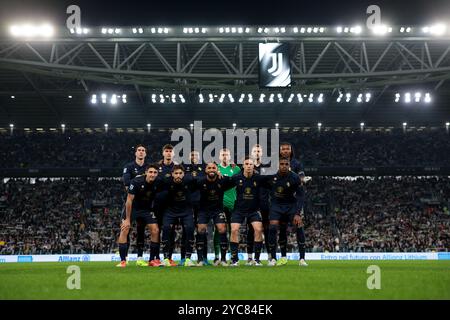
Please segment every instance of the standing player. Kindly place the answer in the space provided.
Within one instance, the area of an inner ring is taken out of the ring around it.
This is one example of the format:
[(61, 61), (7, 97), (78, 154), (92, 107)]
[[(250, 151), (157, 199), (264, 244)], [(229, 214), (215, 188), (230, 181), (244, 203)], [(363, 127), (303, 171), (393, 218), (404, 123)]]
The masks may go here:
[(267, 177), (262, 185), (270, 190), (270, 216), (269, 237), (271, 258), (268, 264), (270, 266), (281, 266), (287, 264), (287, 257), (283, 256), (277, 263), (276, 258), (277, 237), (279, 230), (280, 222), (286, 223), (292, 223), (296, 228), (297, 242), (298, 242), (300, 257), (299, 266), (307, 266), (305, 259), (305, 237), (303, 229), (302, 213), (302, 201), (298, 201), (297, 193), (302, 193), (301, 182), (300, 177), (295, 173), (289, 170), (290, 166), (290, 158), (281, 158), (279, 161), (279, 169), (277, 174)]
[[(266, 249), (268, 254), (270, 255), (269, 250), (269, 237), (268, 233), (269, 221), (269, 191), (263, 187), (260, 191), (260, 206), (263, 226), (264, 238)], [(256, 172), (261, 175), (265, 175), (267, 174), (266, 170), (270, 167), (270, 164), (262, 164), (262, 158), (263, 150), (260, 144), (256, 144), (252, 147), (251, 154), (254, 161), (255, 169)], [(247, 246), (248, 260), (246, 265), (251, 265), (255, 263), (252, 259), (254, 240), (254, 233), (251, 224), (247, 224)]]
[[(174, 154), (173, 149), (175, 148), (170, 144), (165, 144), (162, 149), (162, 153), (163, 159), (159, 161), (159, 167), (158, 169), (160, 178), (170, 178), (171, 176), (172, 170), (175, 164), (173, 160)], [(167, 191), (165, 190), (157, 194), (155, 201), (155, 210), (160, 228), (162, 230), (163, 218), (163, 214), (167, 204)], [(169, 259), (172, 265), (177, 265), (172, 259), (172, 251), (169, 254)]]
[(171, 260), (169, 255), (173, 252), (174, 238), (174, 225), (180, 222), (183, 226), (183, 232), (186, 233), (186, 257), (184, 266), (192, 266), (196, 265), (190, 259), (194, 242), (194, 229), (193, 210), (190, 197), (192, 189), (195, 189), (195, 179), (191, 177), (186, 177), (183, 166), (179, 165), (174, 165), (172, 171), (172, 177), (164, 181), (164, 187), (167, 191), (167, 205), (163, 217), (163, 229), (162, 238), (164, 257), (164, 266), (172, 266), (176, 265)]
[[(290, 159), (290, 170), (298, 174), (300, 178), (302, 184), (301, 188), (301, 192), (298, 192), (296, 196), (299, 204), (304, 210), (304, 199), (306, 192), (305, 185), (311, 178), (305, 176), (304, 170), (303, 163), (298, 160), (294, 157), (294, 151), (292, 145), (288, 142), (281, 142), (280, 145), (280, 157)], [(287, 223), (280, 223), (280, 236), (279, 241), (280, 249), (282, 257), (287, 257)], [(303, 224), (305, 220), (303, 218), (302, 223), (301, 230), (299, 231), (302, 235), (301, 239), (305, 240), (304, 228)], [(302, 250), (305, 250), (305, 241), (299, 244)]]
[(226, 255), (228, 247), (227, 230), (227, 222), (225, 213), (223, 209), (223, 204), (224, 192), (229, 189), (234, 187), (234, 183), (230, 177), (223, 177), (219, 179), (218, 174), (218, 168), (216, 164), (212, 162), (207, 164), (206, 169), (206, 176), (197, 180), (197, 184), (200, 194), (200, 201), (198, 217), (197, 234), (197, 250), (199, 266), (208, 265), (204, 262), (208, 259), (204, 253), (207, 249), (207, 229), (208, 223), (212, 220), (215, 225), (220, 237), (220, 246), (221, 256), (220, 265), (227, 266), (226, 259)]
[(146, 165), (145, 174), (138, 176), (132, 180), (129, 186), (126, 204), (126, 215), (121, 225), (121, 230), (119, 238), (119, 250), (121, 261), (116, 267), (126, 267), (127, 239), (129, 232), (132, 219), (132, 211), (137, 221), (139, 218), (148, 229), (151, 235), (149, 266), (157, 267), (161, 265), (159, 258), (159, 250), (160, 246), (159, 235), (159, 229), (153, 208), (153, 201), (157, 192), (161, 189), (161, 180), (156, 180), (158, 173), (156, 165)]
[[(219, 171), (223, 177), (230, 177), (242, 171), (238, 166), (231, 163), (231, 153), (229, 149), (225, 148), (220, 150), (219, 155), (220, 164), (218, 166)], [(223, 201), (223, 207), (226, 218), (227, 224), (227, 229), (229, 233), (231, 230), (231, 213), (234, 209), (236, 198), (236, 188), (232, 188), (224, 192)], [(221, 260), (219, 259), (219, 255), (221, 251), (220, 240), (220, 236), (219, 232), (215, 228), (214, 235), (214, 248), (215, 254), (214, 265), (216, 266), (221, 265)]]
[[(145, 168), (146, 149), (141, 143), (135, 147), (135, 160), (129, 163), (124, 167), (122, 179), (127, 193), (131, 182), (136, 176), (144, 174)], [(145, 225), (141, 219), (137, 219), (137, 251), (138, 251), (137, 255), (138, 257), (136, 263), (137, 266), (147, 266), (147, 264), (143, 258), (143, 254), (145, 234)], [(127, 254), (130, 245), (129, 232), (127, 238)], [(125, 219), (125, 206), (122, 211), (122, 220)], [(134, 222), (134, 216), (133, 219)]]
[(246, 220), (246, 222), (252, 225), (254, 232), (254, 246), (255, 256), (253, 266), (262, 266), (260, 259), (260, 255), (262, 247), (262, 218), (260, 213), (259, 196), (261, 176), (254, 173), (254, 162), (252, 158), (248, 156), (244, 158), (243, 169), (243, 173), (238, 174), (233, 176), (232, 179), (235, 183), (237, 196), (236, 201), (235, 208), (232, 214), (231, 221), (231, 239), (230, 243), (231, 253), (231, 266), (239, 266), (238, 250), (239, 244), (239, 232), (241, 224)]

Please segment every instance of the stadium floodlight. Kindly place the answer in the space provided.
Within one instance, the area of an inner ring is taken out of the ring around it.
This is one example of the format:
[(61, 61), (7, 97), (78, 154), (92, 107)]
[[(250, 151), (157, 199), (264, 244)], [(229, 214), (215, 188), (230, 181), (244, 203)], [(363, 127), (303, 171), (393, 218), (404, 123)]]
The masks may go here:
[(323, 95), (324, 97), (323, 93), (320, 93), (318, 99), (317, 98), (318, 103), (323, 103), (324, 99), (323, 101)]
[(310, 27), (307, 28), (307, 33), (311, 33), (313, 29)]
[(71, 34), (74, 34), (75, 33), (75, 29), (71, 28), (69, 30)]
[(108, 124), (107, 123), (103, 125), (105, 126), (103, 127), (108, 128)]
[(267, 28), (264, 28), (264, 33), (268, 33), (269, 32), (269, 28), (265, 27)]
[(322, 123), (320, 122), (317, 124), (319, 129), (322, 127)]
[(14, 124), (10, 123), (12, 124), (9, 124), (9, 126), (12, 130), (14, 128)]
[(263, 103), (264, 101), (264, 99), (266, 95), (263, 93), (261, 93), (259, 99), (260, 103)]
[(398, 103), (399, 101), (401, 96), (400, 93), (396, 93), (395, 96), (395, 102)]
[(298, 33), (299, 31), (298, 27), (294, 27), (293, 30), (294, 33)]
[(403, 122), (402, 126), (403, 126), (404, 129), (407, 125), (407, 122)]
[(117, 95), (115, 94), (114, 93), (111, 97), (110, 102), (112, 105), (116, 105), (117, 103)]
[(138, 28), (138, 33), (141, 34), (143, 33), (143, 28)]
[(310, 93), (308, 99), (308, 100), (311, 104), (313, 101), (314, 94), (312, 93)]
[(243, 33), (244, 29), (242, 27), (238, 27), (238, 33)]
[(147, 125), (147, 128), (151, 127), (151, 124), (149, 122)]
[(236, 128), (237, 124), (235, 123), (232, 124), (232, 125), (234, 129)]
[(285, 27), (281, 27), (280, 29), (281, 33), (285, 33), (286, 32), (286, 28)]
[(407, 94), (406, 92), (404, 96), (405, 102), (406, 103), (410, 103), (411, 101), (411, 93), (407, 92)]
[(348, 33), (350, 30), (350, 28), (348, 27), (344, 27), (344, 33)]
[(195, 124), (191, 123), (190, 124), (191, 131), (193, 129), (194, 125)]
[(351, 27), (350, 31), (351, 33), (360, 34), (362, 31), (362, 27), (358, 25), (357, 26)]
[(108, 28), (108, 34), (113, 34), (114, 30), (113, 28)]
[(248, 96), (248, 102), (251, 103), (253, 102), (253, 97), (251, 93), (249, 93)]
[(338, 26), (336, 29), (337, 33), (342, 33), (343, 29), (341, 26)]
[(428, 33), (429, 32), (430, 34), (439, 36), (444, 34), (446, 30), (446, 25), (445, 25), (441, 23), (437, 23), (429, 27), (425, 27), (424, 33)]
[(429, 103), (431, 102), (431, 98), (430, 93), (425, 93), (424, 103), (425, 101), (425, 103)]
[(152, 34), (156, 33), (156, 28), (152, 27), (150, 30)]
[(363, 122), (362, 123), (361, 121), (360, 126), (362, 129), (365, 125), (365, 123)]
[(96, 94), (93, 94), (91, 97), (91, 102), (92, 104), (96, 104), (97, 102), (97, 98)]
[(121, 33), (121, 29), (119, 28), (115, 28), (114, 34), (115, 33), (116, 34), (120, 34)]
[(371, 98), (371, 93), (366, 93), (365, 98), (366, 96), (366, 98), (365, 102), (369, 102)]
[(240, 96), (239, 101), (239, 103), (242, 103), (245, 97), (245, 95), (243, 92)]
[(103, 93), (104, 94), (101, 94), (102, 103), (104, 103), (105, 104), (107, 99), (107, 95)]
[(27, 24), (19, 25), (14, 25), (10, 26), (9, 31), (10, 29), (10, 34), (15, 37), (23, 37), (27, 38), (34, 37), (42, 37), (47, 38), (53, 36), (54, 32), (54, 27), (47, 23), (45, 23), (39, 26), (28, 23)]
[(195, 34), (196, 33), (200, 33), (200, 28), (196, 27), (194, 29)]
[(280, 30), (277, 26), (275, 29), (274, 27), (274, 32), (277, 33), (281, 32), (280, 31)]
[(269, 102), (272, 103), (274, 102), (274, 94), (272, 94), (274, 93), (270, 94), (269, 98)]
[(363, 97), (362, 93), (360, 93), (357, 98), (357, 102), (360, 103), (362, 103), (362, 95)]
[(336, 101), (339, 103), (340, 103), (343, 97), (343, 93), (341, 92), (340, 92), (338, 97)]
[(302, 103), (303, 102), (303, 98), (301, 94), (299, 92), (297, 95), (297, 99), (299, 103)]
[(445, 125), (447, 129), (449, 128), (450, 124), (450, 122), (446, 122)]
[(292, 93), (291, 93), (288, 99), (288, 103), (291, 103), (292, 102), (295, 95)]
[(407, 33), (410, 33), (411, 31), (411, 27), (407, 27), (406, 30)]
[(421, 97), (421, 93), (420, 92), (416, 92), (415, 95), (415, 102), (420, 102)]
[(209, 103), (212, 103), (214, 101), (214, 97), (213, 94), (210, 93), (209, 96)]
[(81, 35), (82, 33), (82, 29), (80, 28), (76, 28), (76, 34)]
[(245, 28), (245, 33), (250, 33), (250, 28), (248, 27)]
[(230, 28), (229, 27), (225, 27), (225, 33), (230, 33)]
[(181, 94), (179, 94), (179, 98), (182, 104), (183, 102), (183, 105), (186, 101), (183, 95)]
[(319, 30), (320, 33), (324, 33), (325, 29), (324, 27), (320, 27)]
[(13, 95), (12, 94), (11, 99), (15, 99), (15, 96)]
[(127, 102), (127, 96), (128, 95), (124, 94), (122, 96), (122, 103), (126, 104)]
[(284, 101), (281, 93), (278, 93), (277, 96), (280, 103), (282, 103)]
[(61, 128), (63, 129), (67, 126), (65, 124), (61, 124)]
[(263, 28), (259, 27), (257, 30), (258, 33), (262, 33), (263, 32)]
[(137, 33), (137, 28), (132, 28), (132, 33), (135, 34)]
[(303, 26), (300, 30), (300, 33), (305, 33), (306, 32), (306, 28), (304, 27)]
[(164, 103), (165, 102), (165, 98), (163, 94), (161, 94), (159, 95), (160, 99), (160, 103)]
[(313, 33), (318, 33), (319, 32), (319, 28), (318, 27), (314, 27), (313, 29)]
[(373, 27), (372, 30), (375, 35), (384, 35), (388, 33), (388, 32), (392, 32), (392, 28), (388, 26), (381, 24)]
[(400, 33), (404, 33), (406, 29), (404, 28), (406, 27), (401, 27), (400, 29)]
[(202, 28), (201, 31), (203, 34), (207, 33), (207, 28)]
[(279, 127), (279, 123), (275, 123), (275, 128), (278, 129)]
[(102, 34), (106, 34), (107, 32), (107, 28), (102, 28), (101, 31)]
[(72, 95), (69, 95), (68, 98), (71, 99), (72, 99)]
[(351, 98), (351, 93), (346, 93), (346, 101), (347, 103), (350, 102)]
[(230, 92), (228, 95), (228, 96), (230, 103), (234, 103), (235, 101), (233, 96)]

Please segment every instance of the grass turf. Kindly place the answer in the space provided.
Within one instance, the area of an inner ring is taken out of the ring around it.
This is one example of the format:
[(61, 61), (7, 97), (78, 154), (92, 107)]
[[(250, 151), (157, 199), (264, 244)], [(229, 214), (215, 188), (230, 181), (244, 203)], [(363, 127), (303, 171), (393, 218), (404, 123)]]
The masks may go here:
[[(0, 264), (0, 299), (181, 299), (185, 300), (204, 299), (366, 299), (450, 299), (450, 261), (309, 261), (309, 267), (301, 268), (294, 261), (283, 267), (249, 267), (241, 266), (237, 268), (213, 267), (180, 267), (164, 268), (136, 267), (132, 261), (126, 269), (116, 268), (114, 262), (54, 263), (22, 263)], [(81, 267), (81, 290), (68, 290), (65, 283), (70, 275), (66, 273), (67, 267), (74, 264)], [(374, 264), (381, 268), (381, 290), (369, 290), (366, 285), (368, 277), (367, 267)]]

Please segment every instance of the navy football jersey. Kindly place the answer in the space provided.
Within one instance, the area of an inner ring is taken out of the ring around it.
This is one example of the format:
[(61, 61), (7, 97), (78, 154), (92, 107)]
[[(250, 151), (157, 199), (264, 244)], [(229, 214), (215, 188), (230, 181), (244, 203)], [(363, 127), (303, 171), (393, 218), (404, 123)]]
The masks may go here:
[(162, 190), (162, 182), (159, 178), (149, 184), (146, 180), (146, 175), (142, 175), (138, 176), (131, 181), (128, 191), (128, 193), (134, 195), (133, 204), (133, 209), (138, 210), (150, 210), (153, 206), (153, 202), (155, 198), (156, 194)]
[(237, 194), (234, 211), (244, 213), (252, 213), (260, 209), (260, 185), (264, 176), (253, 174), (250, 178), (246, 178), (243, 173), (235, 175), (232, 178), (236, 187), (236, 194)]
[(234, 187), (234, 181), (229, 177), (216, 178), (216, 181), (209, 181), (206, 176), (204, 176), (197, 180), (196, 184), (200, 195), (200, 203), (199, 210), (203, 212), (217, 212), (223, 210), (223, 202), (224, 192)]
[(132, 179), (139, 175), (145, 174), (145, 170), (146, 164), (145, 160), (142, 166), (141, 166), (136, 163), (136, 161), (132, 161), (132, 162), (126, 164), (123, 170), (123, 173), (122, 178), (123, 182), (126, 187), (129, 187)]

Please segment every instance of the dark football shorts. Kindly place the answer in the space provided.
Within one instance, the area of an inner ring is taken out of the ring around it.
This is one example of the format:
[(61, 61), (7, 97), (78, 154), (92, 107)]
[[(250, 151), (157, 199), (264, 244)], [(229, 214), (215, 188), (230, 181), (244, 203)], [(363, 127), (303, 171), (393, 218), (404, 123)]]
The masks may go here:
[(294, 217), (297, 212), (297, 205), (296, 203), (292, 204), (287, 204), (283, 205), (277, 204), (272, 203), (270, 210), (269, 219), (270, 220), (277, 220), (282, 222), (289, 223), (293, 221)]
[(214, 224), (228, 223), (227, 222), (226, 213), (222, 210), (220, 211), (215, 211), (211, 212), (201, 211), (198, 212), (198, 224), (207, 224), (212, 220)]
[(236, 223), (243, 224), (246, 220), (248, 224), (254, 222), (262, 222), (262, 217), (260, 212), (258, 211), (253, 212), (249, 213), (244, 213), (236, 211), (235, 210), (232, 214), (231, 219), (231, 223)]

